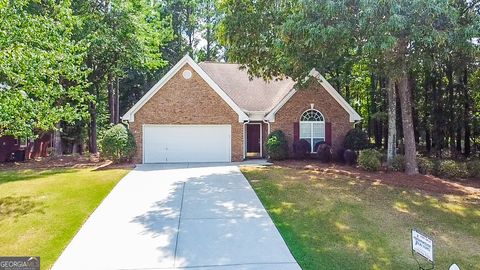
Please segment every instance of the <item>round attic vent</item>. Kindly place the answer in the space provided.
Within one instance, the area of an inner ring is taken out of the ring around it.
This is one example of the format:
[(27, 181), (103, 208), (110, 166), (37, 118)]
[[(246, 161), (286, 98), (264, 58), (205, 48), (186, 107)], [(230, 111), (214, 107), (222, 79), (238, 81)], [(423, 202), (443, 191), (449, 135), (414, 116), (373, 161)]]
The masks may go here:
[(184, 70), (182, 74), (185, 79), (190, 79), (192, 76), (192, 72), (189, 70)]

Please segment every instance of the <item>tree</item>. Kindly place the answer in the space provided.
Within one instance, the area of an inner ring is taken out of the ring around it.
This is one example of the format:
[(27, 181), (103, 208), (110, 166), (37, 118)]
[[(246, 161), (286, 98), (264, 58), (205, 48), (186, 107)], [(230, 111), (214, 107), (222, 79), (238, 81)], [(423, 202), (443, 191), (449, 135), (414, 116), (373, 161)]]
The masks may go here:
[[(102, 105), (106, 97), (109, 110), (109, 123), (117, 123), (119, 118), (119, 78), (125, 76), (125, 71), (130, 68), (149, 70), (155, 70), (167, 64), (162, 57), (161, 49), (163, 44), (171, 38), (171, 31), (166, 22), (159, 12), (156, 6), (152, 6), (148, 0), (135, 1), (105, 0), (100, 1), (92, 0), (78, 0), (74, 2), (74, 11), (81, 19), (81, 23), (76, 32), (76, 38), (88, 44), (85, 64), (91, 71), (88, 80), (91, 84), (89, 91), (95, 98), (89, 105), (90, 120), (89, 125), (89, 152), (97, 153), (97, 142), (98, 110), (97, 105)], [(100, 123), (105, 129), (108, 123)]]
[(220, 22), (220, 13), (216, 10), (215, 1), (213, 0), (201, 0), (199, 4), (199, 20), (201, 32), (201, 36), (205, 44), (201, 47), (197, 49), (197, 53), (196, 51), (198, 61), (207, 61), (220, 60), (223, 56), (223, 49), (221, 45), (217, 42), (217, 34), (216, 36), (219, 20)]
[(196, 35), (199, 30), (198, 14), (199, 10), (199, 0), (166, 0), (164, 1), (160, 1), (157, 8), (161, 14), (170, 20), (170, 24), (173, 32), (173, 38), (163, 49), (163, 53), (167, 61), (172, 65), (179, 61), (187, 52), (192, 56), (195, 49), (198, 43), (198, 36)]
[(73, 41), (72, 37), (77, 19), (72, 13), (70, 1), (37, 1), (19, 0), (17, 1), (0, 1), (0, 136), (9, 135), (17, 137), (34, 137), (43, 132), (54, 130), (57, 124), (62, 120), (70, 123), (82, 117), (86, 111), (86, 104), (90, 99), (90, 95), (85, 95), (83, 91), (87, 85), (85, 78), (87, 71), (81, 68), (81, 64), (84, 51), (84, 43)]
[[(471, 7), (466, 7), (454, 1), (441, 0), (429, 1), (425, 0), (399, 1), (390, 0), (375, 2), (366, 0), (358, 1), (314, 1), (310, 0), (282, 1), (262, 0), (253, 2), (249, 1), (225, 0), (220, 6), (224, 16), (220, 28), (221, 41), (229, 50), (229, 58), (247, 66), (250, 73), (268, 78), (285, 75), (301, 82), (312, 67), (325, 73), (340, 75), (339, 68), (347, 66), (345, 70), (348, 78), (351, 71), (347, 64), (351, 62), (358, 63), (366, 58), (372, 71), (396, 83), (399, 94), (407, 174), (414, 174), (418, 172), (416, 161), (416, 144), (418, 137), (413, 116), (419, 112), (413, 110), (412, 98), (415, 88), (414, 71), (422, 66), (431, 69), (432, 64), (438, 66), (438, 62), (429, 60), (432, 52), (443, 61), (450, 52), (454, 43), (457, 49), (471, 47), (468, 42), (479, 35), (478, 14), (472, 15)], [(435, 100), (435, 106), (442, 108), (447, 105), (440, 100)], [(346, 88), (344, 95), (348, 100), (351, 96), (350, 88)], [(468, 14), (468, 19), (461, 19), (464, 13)], [(390, 140), (394, 137), (392, 124)], [(392, 109), (391, 118), (395, 117)]]

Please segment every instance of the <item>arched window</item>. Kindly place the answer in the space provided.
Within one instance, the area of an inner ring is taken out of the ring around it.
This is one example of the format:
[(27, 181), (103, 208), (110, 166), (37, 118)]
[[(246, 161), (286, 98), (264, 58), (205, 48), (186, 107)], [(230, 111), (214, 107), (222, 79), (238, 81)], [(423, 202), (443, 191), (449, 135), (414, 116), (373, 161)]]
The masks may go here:
[(300, 131), (299, 138), (307, 140), (310, 144), (311, 148), (311, 152), (316, 151), (318, 146), (321, 142), (325, 141), (325, 121), (323, 115), (319, 111), (312, 109), (305, 111), (302, 115), (300, 119), (300, 128), (299, 126)]

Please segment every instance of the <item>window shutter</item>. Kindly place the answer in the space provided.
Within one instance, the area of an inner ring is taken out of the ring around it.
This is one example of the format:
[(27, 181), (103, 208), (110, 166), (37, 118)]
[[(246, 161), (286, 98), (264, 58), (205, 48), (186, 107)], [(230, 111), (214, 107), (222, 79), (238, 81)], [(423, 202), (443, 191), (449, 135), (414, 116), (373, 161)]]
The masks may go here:
[(331, 122), (326, 122), (325, 125), (325, 141), (328, 145), (332, 145), (332, 127)]
[(294, 142), (299, 140), (299, 122), (294, 122), (293, 125), (293, 136)]

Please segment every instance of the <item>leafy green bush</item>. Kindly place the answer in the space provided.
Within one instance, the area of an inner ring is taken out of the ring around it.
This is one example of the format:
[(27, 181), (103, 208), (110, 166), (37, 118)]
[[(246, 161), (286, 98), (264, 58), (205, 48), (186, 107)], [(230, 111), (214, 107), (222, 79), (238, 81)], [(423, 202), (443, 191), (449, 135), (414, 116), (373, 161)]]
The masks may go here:
[(361, 168), (367, 171), (376, 171), (380, 170), (381, 166), (381, 153), (374, 149), (367, 149), (360, 151), (360, 153), (358, 159), (358, 163), (360, 167)]
[(136, 149), (135, 139), (129, 129), (125, 125), (121, 124), (117, 124), (106, 131), (100, 141), (100, 151), (102, 156), (115, 162), (130, 161), (133, 157), (135, 153)]
[(303, 159), (307, 157), (310, 152), (310, 144), (307, 140), (303, 139), (296, 141), (293, 144), (293, 150), (294, 158), (299, 159)]
[(327, 144), (320, 144), (317, 150), (317, 156), (319, 160), (323, 163), (327, 163), (331, 161), (332, 159), (332, 153), (331, 146)]
[(419, 171), (422, 174), (432, 174), (435, 170), (435, 164), (431, 159), (424, 157), (417, 157), (417, 163)]
[(402, 172), (405, 171), (405, 162), (406, 164), (405, 157), (402, 155), (396, 155), (392, 161), (391, 166), (392, 171)]
[(368, 148), (369, 146), (369, 142), (367, 134), (362, 130), (360, 129), (351, 129), (347, 134), (345, 138), (344, 145), (345, 149), (351, 149), (356, 151)]
[(435, 174), (436, 173), (437, 176), (449, 178), (464, 178), (468, 177), (468, 173), (466, 163), (462, 162), (458, 162), (453, 160), (440, 160), (442, 161), (439, 161)]
[(469, 177), (480, 177), (480, 160), (476, 159), (477, 160), (471, 160), (466, 163), (468, 173)]
[(275, 160), (282, 160), (287, 158), (288, 156), (288, 144), (286, 140), (285, 135), (282, 130), (276, 130), (272, 132), (269, 135), (267, 139), (266, 147), (267, 155), (268, 153), (270, 159)]

